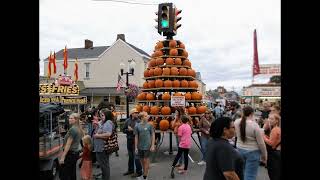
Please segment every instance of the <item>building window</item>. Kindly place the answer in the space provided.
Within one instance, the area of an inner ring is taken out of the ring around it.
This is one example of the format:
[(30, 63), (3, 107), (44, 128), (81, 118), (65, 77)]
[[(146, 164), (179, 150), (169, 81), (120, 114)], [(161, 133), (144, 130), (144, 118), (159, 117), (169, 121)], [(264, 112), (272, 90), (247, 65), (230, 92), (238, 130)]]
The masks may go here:
[(120, 105), (120, 96), (116, 96), (115, 99), (115, 103), (116, 105)]
[(107, 102), (105, 101), (109, 102), (109, 97), (108, 96), (104, 96), (103, 99), (103, 101)]
[(89, 71), (90, 65), (90, 63), (85, 63), (85, 78), (89, 79), (90, 78), (89, 74), (90, 75)]

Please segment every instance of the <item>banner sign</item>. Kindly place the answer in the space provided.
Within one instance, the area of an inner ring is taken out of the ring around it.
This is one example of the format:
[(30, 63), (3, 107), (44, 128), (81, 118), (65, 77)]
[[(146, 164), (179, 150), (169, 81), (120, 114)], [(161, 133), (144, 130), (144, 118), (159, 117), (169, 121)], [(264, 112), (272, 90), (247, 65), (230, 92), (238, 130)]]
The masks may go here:
[(69, 86), (60, 85), (50, 84), (40, 84), (39, 89), (39, 90), (40, 95), (47, 95), (51, 94), (62, 95), (79, 95), (79, 86), (76, 84)]
[(281, 87), (250, 87), (252, 88), (248, 88), (244, 90), (244, 96), (257, 96), (274, 97), (280, 97), (281, 95)]
[(85, 96), (40, 96), (40, 103), (55, 103), (68, 104), (87, 104), (87, 97)]
[(281, 75), (281, 69), (280, 64), (261, 64), (260, 67), (260, 74), (269, 75), (275, 76), (276, 75)]
[(171, 96), (171, 106), (185, 106), (185, 96)]

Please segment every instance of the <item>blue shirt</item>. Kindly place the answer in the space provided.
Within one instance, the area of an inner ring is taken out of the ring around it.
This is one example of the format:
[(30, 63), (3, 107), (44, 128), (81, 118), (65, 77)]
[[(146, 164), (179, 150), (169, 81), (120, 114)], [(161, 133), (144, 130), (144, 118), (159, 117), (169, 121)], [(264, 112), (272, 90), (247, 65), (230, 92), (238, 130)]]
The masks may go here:
[[(112, 133), (113, 129), (113, 124), (111, 120), (107, 120), (103, 125), (101, 121), (99, 122), (99, 126), (96, 130), (94, 134), (95, 134)], [(105, 140), (103, 139), (97, 138), (93, 138), (94, 150), (96, 152), (103, 152), (105, 148), (104, 149), (105, 144)]]
[(138, 144), (137, 148), (140, 150), (150, 150), (151, 146), (152, 139), (152, 135), (154, 131), (152, 126), (148, 123), (144, 123), (142, 122), (135, 125), (134, 131), (135, 135), (138, 135)]

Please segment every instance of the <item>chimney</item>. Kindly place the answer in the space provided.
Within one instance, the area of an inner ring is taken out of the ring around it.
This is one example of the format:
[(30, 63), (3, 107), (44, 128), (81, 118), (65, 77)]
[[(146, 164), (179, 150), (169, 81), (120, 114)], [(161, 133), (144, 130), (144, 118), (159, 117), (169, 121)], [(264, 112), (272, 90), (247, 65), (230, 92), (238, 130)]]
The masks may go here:
[(90, 40), (86, 39), (85, 42), (85, 47), (83, 48), (88, 49), (93, 47), (93, 42)]
[(123, 34), (117, 34), (117, 39), (116, 40), (120, 39), (124, 41), (125, 41), (125, 35)]

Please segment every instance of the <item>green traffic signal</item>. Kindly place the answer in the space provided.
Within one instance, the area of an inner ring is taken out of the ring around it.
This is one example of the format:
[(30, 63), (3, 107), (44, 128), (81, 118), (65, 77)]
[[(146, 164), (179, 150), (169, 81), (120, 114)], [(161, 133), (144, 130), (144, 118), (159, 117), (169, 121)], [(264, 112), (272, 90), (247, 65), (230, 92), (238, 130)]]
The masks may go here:
[(161, 22), (162, 29), (163, 28), (168, 28), (169, 26), (169, 21), (168, 20), (164, 20), (164, 18)]

